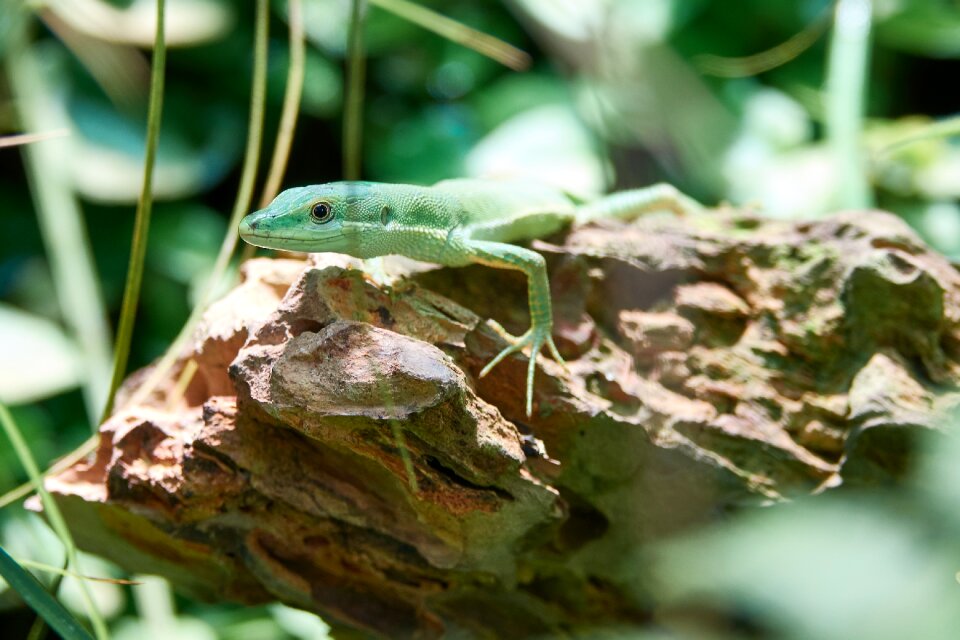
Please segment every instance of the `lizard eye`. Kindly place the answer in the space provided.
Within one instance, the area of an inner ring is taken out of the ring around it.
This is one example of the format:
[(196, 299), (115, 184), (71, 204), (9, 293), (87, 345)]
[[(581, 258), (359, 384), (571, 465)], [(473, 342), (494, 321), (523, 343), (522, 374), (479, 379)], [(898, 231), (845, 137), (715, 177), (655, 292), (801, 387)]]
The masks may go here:
[(314, 222), (321, 223), (329, 222), (333, 217), (333, 210), (329, 203), (321, 201), (314, 204), (311, 209), (310, 214)]

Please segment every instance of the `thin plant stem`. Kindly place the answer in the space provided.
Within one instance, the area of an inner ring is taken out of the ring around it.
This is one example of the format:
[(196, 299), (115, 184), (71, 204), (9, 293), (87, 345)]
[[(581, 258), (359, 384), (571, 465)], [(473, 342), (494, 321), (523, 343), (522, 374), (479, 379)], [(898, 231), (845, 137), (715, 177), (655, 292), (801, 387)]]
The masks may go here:
[(289, 0), (288, 5), (289, 46), (290, 58), (285, 92), (280, 121), (270, 168), (261, 195), (260, 208), (265, 208), (278, 192), (285, 172), (296, 127), (305, 73), (305, 47), (302, 0)]
[(166, 53), (165, 38), (165, 0), (156, 0), (156, 24), (147, 125), (143, 181), (136, 211), (132, 243), (124, 294), (114, 350), (114, 364), (108, 393), (100, 423), (104, 422), (112, 412), (116, 392), (124, 377), (128, 362), (141, 287), (152, 207), (152, 183), (162, 115)]
[(829, 27), (831, 22), (832, 7), (828, 6), (814, 21), (785, 41), (767, 50), (743, 57), (727, 57), (708, 54), (697, 56), (693, 61), (703, 73), (720, 77), (734, 78), (752, 76), (771, 70), (796, 58), (816, 43)]
[[(69, 566), (78, 568), (76, 546), (58, 506), (43, 484), (43, 478), (25, 440), (6, 406), (0, 402), (0, 424), (10, 442), (17, 457), (26, 471), (34, 488), (38, 493), (48, 521), (63, 545)], [(105, 621), (97, 609), (91, 594), (86, 584), (80, 580), (79, 587), (85, 608), (98, 640), (105, 640), (108, 636)]]
[(347, 69), (347, 86), (343, 120), (343, 172), (346, 180), (358, 180), (361, 175), (362, 141), (363, 109), (366, 61), (363, 49), (363, 25), (365, 17), (365, 0), (352, 0), (352, 7), (347, 49), (348, 60)]
[(874, 152), (875, 158), (879, 158), (893, 153), (913, 144), (933, 139), (954, 137), (960, 135), (960, 117), (956, 116), (926, 125), (899, 138)]
[(69, 136), (71, 131), (67, 128), (61, 128), (43, 132), (0, 136), (0, 148), (10, 147), (35, 143), (56, 138)]
[[(288, 71), (286, 88), (278, 132), (268, 176), (262, 191), (259, 203), (260, 208), (266, 207), (278, 193), (286, 170), (298, 117), (305, 70), (305, 48), (302, 0), (289, 0), (288, 13), (290, 63)], [(246, 243), (242, 248), (240, 256), (241, 264), (255, 255), (256, 247)]]
[(184, 366), (176, 382), (168, 395), (166, 402), (166, 410), (172, 412), (175, 410), (176, 406), (183, 398), (190, 383), (198, 370), (198, 365), (195, 359), (191, 358)]
[(210, 277), (201, 296), (178, 335), (143, 383), (134, 392), (128, 401), (132, 406), (140, 403), (149, 396), (159, 383), (169, 372), (191, 337), (205, 310), (216, 294), (219, 286), (225, 275), (236, 246), (238, 237), (236, 230), (240, 220), (250, 207), (262, 140), (266, 90), (267, 47), (269, 27), (268, 0), (257, 0), (254, 51), (254, 60), (247, 142), (240, 184), (226, 234), (222, 244)]
[(400, 17), (418, 25), (460, 45), (474, 50), (516, 71), (522, 71), (530, 67), (531, 61), (529, 54), (495, 37), (477, 30), (413, 2), (406, 0), (368, 0), (373, 4)]
[(834, 25), (828, 60), (826, 90), (826, 120), (827, 138), (836, 171), (837, 187), (833, 204), (840, 208), (866, 208), (872, 204), (872, 194), (869, 187), (865, 153), (862, 144), (865, 99), (872, 15), (871, 0), (838, 0), (834, 15)]
[(142, 584), (141, 581), (112, 578), (99, 577), (86, 575), (71, 571), (62, 569), (48, 564), (20, 558), (15, 558), (16, 562), (21, 566), (59, 575), (65, 577), (72, 577), (81, 580), (111, 584), (122, 585), (137, 585)]

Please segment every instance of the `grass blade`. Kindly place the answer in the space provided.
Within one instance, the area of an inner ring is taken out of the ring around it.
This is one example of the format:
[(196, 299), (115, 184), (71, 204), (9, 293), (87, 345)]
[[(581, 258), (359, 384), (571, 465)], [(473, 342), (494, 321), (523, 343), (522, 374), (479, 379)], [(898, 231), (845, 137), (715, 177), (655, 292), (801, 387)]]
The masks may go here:
[[(0, 425), (11, 443), (15, 454), (23, 466), (40, 497), (48, 521), (51, 527), (63, 544), (69, 566), (77, 567), (77, 556), (75, 544), (58, 506), (44, 486), (40, 471), (20, 431), (6, 406), (0, 402)], [(97, 638), (101, 640), (108, 638), (106, 625), (95, 605), (89, 590), (84, 582), (80, 580), (79, 588), (83, 601)]]
[(144, 171), (141, 193), (137, 205), (127, 277), (115, 345), (114, 364), (106, 401), (100, 422), (105, 421), (112, 412), (115, 394), (123, 379), (127, 367), (142, 281), (152, 206), (152, 181), (159, 136), (163, 99), (166, 52), (165, 41), (165, 0), (156, 0), (157, 18), (151, 76), (151, 85), (148, 112)]
[(0, 546), (0, 574), (7, 582), (37, 614), (41, 616), (56, 632), (66, 640), (92, 640), (92, 636), (61, 604), (48, 593), (35, 577), (24, 569)]

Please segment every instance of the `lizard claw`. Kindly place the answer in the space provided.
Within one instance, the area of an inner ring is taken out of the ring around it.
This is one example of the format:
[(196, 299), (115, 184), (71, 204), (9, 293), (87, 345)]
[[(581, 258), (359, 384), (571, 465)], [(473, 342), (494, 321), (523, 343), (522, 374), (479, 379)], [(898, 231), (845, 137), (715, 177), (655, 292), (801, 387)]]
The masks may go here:
[(542, 348), (546, 345), (557, 362), (567, 369), (565, 362), (557, 350), (548, 327), (532, 327), (519, 338), (510, 335), (497, 324), (494, 330), (511, 343), (492, 359), (479, 373), (479, 377), (484, 377), (498, 364), (508, 356), (521, 350), (528, 346), (531, 347), (527, 373), (526, 398), (525, 408), (527, 417), (532, 416), (532, 405), (536, 359)]

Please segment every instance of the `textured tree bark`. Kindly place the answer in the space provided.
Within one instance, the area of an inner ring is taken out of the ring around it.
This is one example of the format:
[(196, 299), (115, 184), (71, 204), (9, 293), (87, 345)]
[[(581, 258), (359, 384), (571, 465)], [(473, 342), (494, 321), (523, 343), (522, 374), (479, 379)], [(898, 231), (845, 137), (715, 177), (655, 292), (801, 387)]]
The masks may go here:
[[(103, 427), (96, 455), (49, 480), (81, 546), (140, 572), (160, 573), (192, 595), (252, 603), (278, 599), (375, 636), (521, 637), (613, 625), (643, 626), (656, 605), (656, 590), (646, 577), (644, 556), (652, 543), (704, 525), (745, 504), (769, 504), (847, 484), (895, 483), (909, 468), (914, 434), (934, 427), (955, 399), (960, 351), (960, 277), (948, 261), (928, 250), (898, 218), (879, 212), (844, 213), (819, 222), (785, 223), (727, 210), (686, 218), (651, 216), (629, 224), (611, 222), (572, 230), (553, 244), (533, 243), (550, 262), (558, 342), (570, 368), (542, 358), (537, 375), (534, 417), (524, 416), (525, 357), (510, 358), (481, 380), (476, 373), (505, 345), (484, 319), (492, 317), (517, 334), (526, 327), (525, 283), (519, 274), (480, 267), (411, 269), (393, 289), (377, 285), (343, 256), (319, 256), (308, 261), (255, 259), (244, 266), (244, 282), (214, 306), (168, 382), (143, 406), (123, 406)], [(192, 359), (198, 368), (182, 396), (174, 393), (177, 378)]]

